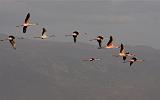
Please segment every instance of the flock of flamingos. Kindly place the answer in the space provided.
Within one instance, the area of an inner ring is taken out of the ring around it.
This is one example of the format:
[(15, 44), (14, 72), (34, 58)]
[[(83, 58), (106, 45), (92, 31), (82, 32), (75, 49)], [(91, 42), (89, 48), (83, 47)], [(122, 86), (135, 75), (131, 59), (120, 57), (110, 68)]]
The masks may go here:
[[(143, 62), (144, 60), (137, 59), (135, 56), (135, 55), (125, 51), (124, 44), (123, 46), (122, 42), (120, 46), (113, 44), (113, 38), (111, 35), (109, 40), (108, 43), (104, 46), (102, 46), (102, 42), (104, 38), (102, 35), (97, 36), (95, 39), (93, 39), (88, 41), (92, 41), (96, 40), (98, 43), (98, 47), (99, 45), (98, 49), (106, 48), (107, 49), (112, 49), (117, 48), (121, 49), (118, 51), (120, 52), (115, 55), (115, 54), (112, 56), (118, 57), (122, 57), (122, 58), (124, 62), (125, 63), (129, 62), (130, 66), (135, 62)], [(34, 23), (30, 23), (30, 13), (28, 13), (24, 21), (24, 23), (18, 26), (15, 27), (23, 27), (23, 33), (26, 33), (28, 27), (31, 26), (38, 25), (38, 23), (32, 24)], [(1, 39), (0, 41), (5, 41), (5, 40), (9, 41), (11, 45), (14, 48), (12, 49), (16, 49), (16, 41), (14, 40), (19, 39), (24, 39), (22, 38), (15, 38), (15, 36), (11, 35), (9, 35), (8, 38), (4, 39)], [(56, 35), (52, 35), (48, 36), (47, 34), (47, 30), (44, 28), (42, 28), (42, 32), (41, 36), (33, 37), (35, 38), (46, 39), (50, 37), (54, 37)], [(72, 36), (74, 40), (74, 43), (76, 43), (77, 37), (81, 34), (77, 31), (74, 31), (73, 33), (69, 35), (64, 35), (67, 36)], [(100, 60), (102, 59), (96, 58), (90, 57), (92, 58), (85, 59), (82, 61), (93, 61)], [(87, 34), (86, 32), (85, 34)]]

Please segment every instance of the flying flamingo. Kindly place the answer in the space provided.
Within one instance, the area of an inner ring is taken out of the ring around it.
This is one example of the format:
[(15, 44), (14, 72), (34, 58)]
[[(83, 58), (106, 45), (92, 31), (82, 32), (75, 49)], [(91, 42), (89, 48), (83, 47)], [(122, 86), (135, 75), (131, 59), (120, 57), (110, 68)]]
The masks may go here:
[(10, 36), (6, 39), (2, 40), (0, 40), (1, 41), (9, 40), (10, 43), (14, 50), (15, 48), (16, 50), (16, 46), (15, 37), (12, 35), (8, 35)]
[(102, 59), (96, 58), (90, 57), (92, 58), (84, 59), (82, 60), (85, 61), (92, 61), (90, 62), (100, 60)]
[(126, 60), (127, 56), (131, 57), (135, 56), (135, 55), (128, 52), (125, 52), (125, 50), (123, 44), (121, 42), (120, 50), (118, 55), (113, 55), (117, 57), (122, 57), (124, 61)]
[(97, 40), (97, 41), (99, 45), (99, 49), (102, 48), (102, 40), (104, 39), (103, 36), (99, 35), (100, 36), (96, 36), (98, 37), (89, 41)]
[(42, 32), (41, 36), (37, 37), (33, 37), (36, 38), (46, 39), (50, 37), (55, 37), (55, 35), (52, 35), (48, 36), (47, 31), (45, 28), (42, 28)]
[(110, 38), (106, 46), (104, 47), (107, 48), (111, 49), (115, 48), (119, 48), (119, 46), (113, 44), (113, 37), (111, 35)]
[[(79, 35), (81, 34), (77, 31), (75, 31), (70, 35), (64, 35), (67, 36), (72, 36), (74, 40), (74, 43), (76, 43), (78, 35)], [(83, 33), (86, 35), (87, 35), (87, 33)]]
[(29, 22), (30, 18), (30, 13), (28, 13), (23, 24), (19, 26), (15, 26), (18, 27), (22, 26), (23, 28), (23, 33), (26, 33), (27, 29), (29, 26), (33, 26), (38, 25), (38, 23), (34, 24)]
[(135, 57), (132, 58), (126, 62), (130, 62), (130, 66), (133, 66), (131, 65), (135, 62), (143, 62), (145, 60), (140, 60)]

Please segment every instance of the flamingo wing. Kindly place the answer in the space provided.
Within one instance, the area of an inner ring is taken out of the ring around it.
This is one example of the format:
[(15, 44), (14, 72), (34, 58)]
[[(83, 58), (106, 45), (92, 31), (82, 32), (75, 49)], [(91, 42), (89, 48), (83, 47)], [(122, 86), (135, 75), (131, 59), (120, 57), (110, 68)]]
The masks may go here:
[(124, 50), (124, 48), (123, 44), (121, 44), (120, 48), (120, 52), (121, 54)]
[(27, 27), (28, 26), (23, 26), (23, 33), (26, 33)]
[(99, 48), (103, 47), (102, 46), (102, 41), (101, 40), (97, 40), (99, 45)]
[(28, 22), (30, 17), (30, 13), (28, 13), (25, 19), (25, 23), (27, 23)]
[(130, 66), (132, 66), (133, 62), (132, 60), (130, 63)]
[(99, 39), (103, 40), (103, 36), (99, 36), (96, 38), (101, 38)]
[(134, 57), (131, 59), (135, 61), (138, 59)]
[(9, 40), (13, 48), (16, 49), (16, 43), (14, 38), (13, 40)]
[(76, 40), (77, 36), (73, 36), (74, 40), (74, 43), (76, 43)]
[(125, 61), (127, 57), (125, 56), (123, 56), (123, 60)]
[(42, 37), (47, 31), (44, 27), (42, 30)]
[(75, 33), (77, 35), (79, 35), (79, 32), (77, 31), (72, 32)]
[(110, 36), (110, 40), (108, 41), (107, 46), (110, 46), (112, 44), (113, 38), (114, 37)]

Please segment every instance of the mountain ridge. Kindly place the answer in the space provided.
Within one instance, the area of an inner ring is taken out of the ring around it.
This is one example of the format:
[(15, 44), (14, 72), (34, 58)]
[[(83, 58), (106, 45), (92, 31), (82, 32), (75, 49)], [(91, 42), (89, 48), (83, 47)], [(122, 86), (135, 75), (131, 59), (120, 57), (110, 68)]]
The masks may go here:
[[(128, 63), (126, 64), (122, 63), (122, 58), (117, 58), (112, 56), (112, 51), (107, 49), (97, 49), (97, 45), (93, 45), (77, 42), (75, 45), (73, 42), (69, 43), (59, 42), (54, 41), (32, 40), (25, 39), (21, 40), (17, 40), (17, 50), (12, 49), (8, 41), (0, 43), (0, 65), (1, 63), (0, 72), (0, 89), (0, 99), (3, 100), (7, 99), (8, 100), (29, 100), (27, 99), (34, 100), (65, 100), (107, 100), (125, 100), (123, 99), (132, 100), (149, 100), (152, 98), (159, 98), (159, 82), (159, 63), (158, 59), (160, 54), (156, 50), (152, 49), (147, 49), (143, 47), (138, 48), (132, 47), (130, 48), (137, 52), (136, 53), (138, 57), (146, 61), (141, 63), (136, 63), (130, 68)], [(89, 57), (95, 57), (100, 58), (103, 60), (92, 62), (85, 62), (81, 60)]]

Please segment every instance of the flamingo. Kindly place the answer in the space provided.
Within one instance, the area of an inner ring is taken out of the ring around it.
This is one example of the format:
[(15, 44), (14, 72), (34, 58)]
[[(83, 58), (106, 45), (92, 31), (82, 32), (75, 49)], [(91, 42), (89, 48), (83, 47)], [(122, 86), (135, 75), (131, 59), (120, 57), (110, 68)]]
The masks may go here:
[(127, 56), (134, 57), (132, 56), (136, 56), (135, 55), (128, 52), (125, 52), (125, 50), (123, 44), (121, 43), (119, 54), (115, 57), (122, 57), (124, 61), (126, 60)]
[(74, 39), (74, 43), (76, 43), (76, 39), (79, 34), (79, 32), (78, 31), (74, 31), (72, 35)]
[(99, 45), (99, 49), (102, 48), (102, 40), (104, 39), (103, 36), (99, 35), (100, 36), (96, 36), (98, 37), (89, 41), (96, 40), (97, 40), (97, 41)]
[(30, 17), (30, 13), (28, 13), (23, 24), (19, 26), (15, 26), (18, 27), (22, 26), (23, 28), (23, 33), (26, 33), (28, 26), (33, 26), (38, 25), (38, 23), (34, 24), (33, 23), (29, 23)]
[(87, 35), (87, 33), (80, 33), (77, 31), (72, 31), (74, 32), (70, 35), (64, 35), (67, 37), (68, 36), (72, 36), (74, 40), (74, 43), (76, 43), (78, 35), (82, 34)]
[(50, 37), (55, 37), (55, 35), (52, 35), (48, 36), (47, 34), (47, 30), (44, 28), (42, 28), (42, 32), (41, 36), (37, 37), (33, 37), (36, 38), (46, 39)]
[(133, 66), (131, 65), (135, 62), (143, 62), (145, 60), (140, 60), (135, 57), (132, 58), (126, 62), (130, 62), (130, 66)]
[(92, 58), (85, 59), (82, 61), (91, 61), (92, 62), (93, 61), (100, 60), (102, 59), (96, 58), (90, 57)]
[(64, 35), (67, 36), (73, 36), (74, 42), (75, 44), (77, 39), (77, 38), (80, 33), (78, 31), (74, 31), (71, 35)]
[(13, 35), (9, 35), (7, 39), (0, 40), (1, 41), (9, 40), (10, 43), (14, 50), (15, 48), (16, 50), (16, 46), (15, 37)]
[(110, 36), (110, 39), (105, 47), (106, 48), (112, 49), (115, 48), (119, 48), (119, 46), (113, 44), (113, 38), (114, 37)]
[(8, 39), (11, 44), (14, 50), (15, 48), (16, 50), (16, 46), (15, 37), (13, 35), (10, 35)]

